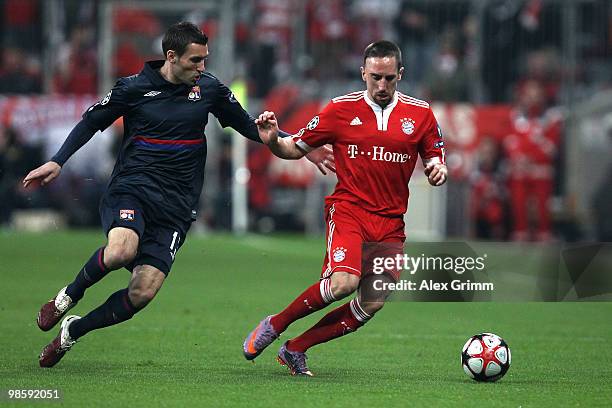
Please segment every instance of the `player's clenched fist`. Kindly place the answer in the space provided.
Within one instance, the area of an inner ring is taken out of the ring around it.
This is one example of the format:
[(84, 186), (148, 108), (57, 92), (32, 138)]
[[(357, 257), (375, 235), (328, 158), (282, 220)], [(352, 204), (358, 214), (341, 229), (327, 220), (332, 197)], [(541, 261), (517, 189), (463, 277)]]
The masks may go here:
[(42, 187), (56, 178), (60, 174), (61, 168), (60, 164), (50, 161), (43, 165), (29, 172), (27, 176), (23, 179), (23, 188), (27, 187), (33, 182), (39, 180)]
[(431, 163), (426, 166), (425, 170), (425, 174), (428, 178), (430, 185), (435, 186), (440, 186), (446, 182), (448, 175), (448, 171), (446, 166), (442, 164), (435, 164)]

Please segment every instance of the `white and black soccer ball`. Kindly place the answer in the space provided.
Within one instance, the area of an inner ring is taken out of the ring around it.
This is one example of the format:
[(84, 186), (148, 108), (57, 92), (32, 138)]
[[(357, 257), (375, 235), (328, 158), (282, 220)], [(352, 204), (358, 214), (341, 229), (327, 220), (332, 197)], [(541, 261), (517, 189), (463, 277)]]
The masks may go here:
[(507, 343), (500, 337), (492, 333), (482, 333), (473, 336), (466, 342), (462, 350), (461, 357), (462, 366), (466, 374), (471, 378), (480, 382), (493, 382), (499, 380), (505, 375), (509, 368), (511, 363), (511, 353)]

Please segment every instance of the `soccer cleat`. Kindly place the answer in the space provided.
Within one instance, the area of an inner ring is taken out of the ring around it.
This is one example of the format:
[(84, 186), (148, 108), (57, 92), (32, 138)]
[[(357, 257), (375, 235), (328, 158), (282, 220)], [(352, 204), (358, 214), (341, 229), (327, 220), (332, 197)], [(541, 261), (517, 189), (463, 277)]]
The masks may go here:
[(307, 357), (305, 353), (299, 352), (289, 351), (286, 346), (288, 342), (285, 342), (281, 347), (279, 351), (277, 359), (280, 364), (288, 367), (292, 375), (305, 376), (313, 377), (313, 373), (307, 368), (306, 361)]
[(66, 313), (69, 310), (77, 304), (73, 302), (70, 296), (66, 294), (66, 287), (63, 287), (54, 299), (52, 299), (43, 305), (40, 310), (37, 317), (37, 323), (40, 329), (44, 331), (48, 331), (53, 328)]
[(39, 357), (39, 361), (40, 367), (52, 367), (60, 361), (67, 351), (77, 342), (70, 337), (68, 327), (75, 321), (81, 319), (81, 317), (72, 315), (66, 317), (62, 323), (58, 336), (43, 349)]
[(246, 338), (243, 344), (243, 351), (244, 355), (247, 360), (253, 360), (268, 346), (276, 339), (280, 336), (274, 329), (270, 321), (272, 316), (266, 316), (258, 325)]

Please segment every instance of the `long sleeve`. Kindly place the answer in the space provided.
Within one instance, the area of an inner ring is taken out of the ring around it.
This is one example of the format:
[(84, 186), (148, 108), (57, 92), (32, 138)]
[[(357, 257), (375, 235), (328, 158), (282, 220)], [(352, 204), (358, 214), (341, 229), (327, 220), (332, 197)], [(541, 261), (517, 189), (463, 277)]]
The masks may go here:
[(50, 160), (57, 163), (62, 167), (68, 159), (79, 149), (89, 141), (98, 130), (85, 119), (83, 119), (72, 130), (59, 150)]

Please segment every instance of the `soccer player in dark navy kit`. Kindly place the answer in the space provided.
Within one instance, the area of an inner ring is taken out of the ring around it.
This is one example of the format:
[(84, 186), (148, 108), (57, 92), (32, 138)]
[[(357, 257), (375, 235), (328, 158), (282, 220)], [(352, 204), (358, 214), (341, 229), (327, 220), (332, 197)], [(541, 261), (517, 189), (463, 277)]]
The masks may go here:
[[(88, 109), (58, 152), (50, 161), (29, 173), (24, 180), (24, 187), (37, 180), (43, 186), (59, 176), (62, 165), (99, 130), (104, 130), (120, 117), (124, 118), (124, 136), (121, 149), (107, 189), (100, 202), (100, 215), (108, 241), (105, 246), (96, 250), (77, 275), (73, 282), (61, 289), (55, 297), (43, 305), (36, 320), (41, 330), (48, 331), (83, 297), (86, 289), (100, 280), (110, 271), (125, 267), (132, 272), (128, 287), (115, 292), (101, 305), (83, 317), (71, 315), (63, 319), (58, 336), (41, 351), (39, 362), (41, 367), (53, 367), (80, 337), (93, 330), (120, 323), (131, 318), (156, 296), (171, 268), (178, 250), (183, 244), (191, 223), (195, 218), (203, 182), (206, 148), (205, 128), (209, 113), (215, 115), (223, 127), (230, 126), (251, 140), (261, 142), (254, 120), (238, 103), (229, 89), (211, 74), (204, 72), (208, 54), (207, 37), (194, 24), (182, 22), (171, 26), (165, 34), (162, 44), (165, 60), (147, 62), (140, 74), (120, 79), (106, 97)], [(333, 170), (333, 160), (327, 151), (321, 150), (309, 159), (324, 173), (326, 168)]]

